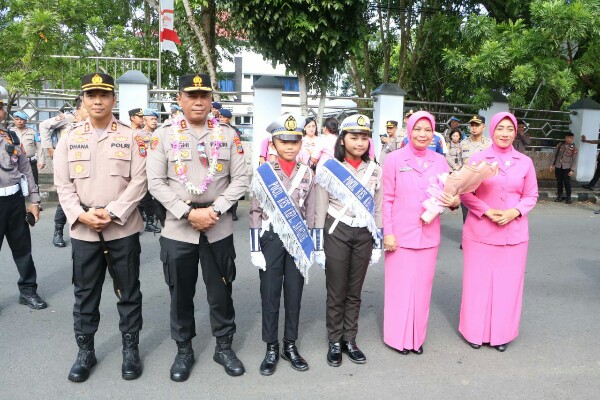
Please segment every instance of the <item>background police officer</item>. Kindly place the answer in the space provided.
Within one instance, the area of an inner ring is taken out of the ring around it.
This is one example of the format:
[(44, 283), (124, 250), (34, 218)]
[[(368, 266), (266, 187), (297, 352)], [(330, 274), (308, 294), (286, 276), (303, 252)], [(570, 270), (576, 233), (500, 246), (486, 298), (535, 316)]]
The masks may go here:
[(36, 133), (33, 129), (26, 126), (27, 121), (29, 117), (24, 111), (18, 111), (13, 114), (14, 126), (12, 129), (18, 136), (25, 153), (29, 161), (36, 185), (39, 185), (38, 172), (38, 168), (43, 169), (45, 165), (45, 158), (40, 141)]
[[(549, 168), (555, 172), (555, 176), (557, 183), (557, 196), (554, 202), (560, 202), (566, 200), (567, 205), (572, 203), (571, 194), (571, 176), (573, 175), (577, 165), (577, 158), (578, 150), (574, 143), (574, 135), (572, 132), (568, 132), (565, 136), (565, 141), (558, 144), (554, 152), (553, 164)], [(563, 185), (566, 192), (566, 199), (563, 196)]]
[(200, 264), (209, 304), (212, 333), (216, 338), (216, 346), (213, 360), (224, 366), (226, 372), (232, 376), (242, 375), (245, 371), (243, 365), (231, 348), (233, 336), (236, 330), (234, 308), (232, 298), (232, 283), (236, 275), (232, 217), (227, 211), (246, 191), (249, 185), (245, 160), (241, 143), (232, 128), (222, 125), (213, 125), (207, 117), (211, 109), (212, 90), (209, 76), (202, 74), (180, 76), (178, 101), (185, 114), (160, 128), (155, 132), (158, 142), (156, 148), (150, 152), (147, 167), (149, 189), (154, 197), (166, 208), (166, 219), (160, 240), (165, 279), (169, 287), (171, 298), (171, 337), (177, 342), (178, 352), (169, 374), (174, 381), (187, 381), (195, 359), (191, 344), (192, 338), (196, 335), (193, 302)]
[[(10, 248), (20, 276), (18, 283), (20, 293), (19, 302), (34, 309), (42, 309), (48, 306), (37, 293), (36, 271), (31, 252), (31, 237), (28, 225), (26, 221), (26, 212), (31, 213), (36, 222), (39, 218), (39, 208), (40, 198), (37, 185), (35, 184), (29, 161), (15, 133), (4, 129), (0, 127), (0, 250), (5, 236)], [(4, 103), (0, 99), (0, 122), (5, 118)], [(30, 204), (26, 209), (23, 198), (27, 189)], [(22, 181), (23, 174), (26, 181)]]
[(142, 130), (144, 127), (143, 111), (142, 108), (135, 108), (128, 111), (129, 116), (130, 120), (130, 125), (133, 130), (136, 131)]
[(126, 380), (138, 378), (143, 372), (138, 350), (139, 332), (142, 327), (142, 298), (139, 279), (140, 251), (139, 232), (142, 227), (142, 219), (136, 208), (138, 203), (147, 191), (145, 167), (146, 148), (143, 142), (136, 140), (136, 135), (129, 127), (120, 123), (111, 113), (116, 103), (113, 78), (107, 74), (95, 73), (82, 76), (83, 103), (90, 116), (62, 136), (55, 153), (54, 166), (55, 183), (60, 201), (71, 227), (73, 254), (73, 277), (75, 300), (73, 311), (75, 337), (80, 350), (68, 377), (70, 381), (81, 382), (87, 379), (91, 369), (96, 363), (94, 348), (94, 336), (98, 328), (100, 318), (99, 307), (104, 279), (108, 267), (118, 298), (117, 307), (120, 317), (119, 328), (122, 333), (123, 353), (122, 376)]

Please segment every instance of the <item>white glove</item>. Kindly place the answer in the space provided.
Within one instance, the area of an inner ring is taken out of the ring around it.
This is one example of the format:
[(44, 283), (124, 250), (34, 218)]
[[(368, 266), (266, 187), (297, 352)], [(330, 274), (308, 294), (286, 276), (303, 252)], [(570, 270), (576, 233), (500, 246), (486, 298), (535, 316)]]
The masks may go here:
[(324, 251), (320, 250), (322, 251), (314, 251), (314, 259), (315, 263), (322, 267), (321, 268), (325, 269), (325, 264), (326, 258), (325, 260), (325, 255)]
[(262, 252), (253, 251), (252, 253), (251, 251), (251, 261), (254, 266), (263, 270), (264, 272), (266, 269), (266, 261)]
[(369, 265), (372, 265), (378, 263), (381, 257), (381, 249), (373, 249)]

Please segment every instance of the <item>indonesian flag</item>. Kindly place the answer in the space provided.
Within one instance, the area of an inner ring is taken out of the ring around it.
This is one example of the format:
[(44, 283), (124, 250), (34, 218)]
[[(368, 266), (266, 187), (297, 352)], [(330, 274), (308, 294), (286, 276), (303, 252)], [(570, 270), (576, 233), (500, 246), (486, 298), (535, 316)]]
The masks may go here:
[(161, 25), (159, 41), (160, 39), (160, 51), (164, 50), (173, 52), (179, 55), (176, 45), (181, 43), (176, 31), (174, 29), (174, 0), (160, 0), (160, 21)]

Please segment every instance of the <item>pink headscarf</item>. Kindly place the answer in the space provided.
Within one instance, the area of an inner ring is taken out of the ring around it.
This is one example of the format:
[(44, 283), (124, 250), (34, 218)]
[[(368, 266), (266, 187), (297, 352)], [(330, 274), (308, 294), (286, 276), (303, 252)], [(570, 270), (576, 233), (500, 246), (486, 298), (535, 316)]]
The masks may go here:
[(494, 136), (494, 132), (498, 124), (504, 119), (508, 119), (512, 122), (516, 133), (517, 125), (517, 120), (515, 116), (511, 113), (507, 112), (501, 112), (494, 115), (491, 120), (490, 129), (490, 136), (492, 140), (493, 144), (492, 145), (494, 149), (498, 152), (508, 152), (512, 150), (512, 145), (505, 149), (499, 147), (496, 142)]
[(413, 146), (411, 138), (412, 131), (414, 127), (419, 120), (424, 119), (428, 120), (431, 126), (432, 130), (435, 130), (435, 120), (432, 114), (425, 111), (418, 111), (410, 116), (407, 122), (407, 140), (410, 148), (416, 156), (422, 156), (426, 154), (427, 148), (423, 149), (418, 149)]

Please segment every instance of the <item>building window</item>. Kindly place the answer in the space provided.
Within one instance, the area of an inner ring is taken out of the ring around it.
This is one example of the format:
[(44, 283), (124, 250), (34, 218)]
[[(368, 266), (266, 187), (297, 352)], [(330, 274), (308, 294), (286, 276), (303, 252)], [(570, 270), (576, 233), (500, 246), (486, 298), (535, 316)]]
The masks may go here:
[(298, 78), (296, 77), (282, 77), (283, 91), (290, 91), (297, 92), (299, 91), (299, 87)]
[(219, 87), (220, 91), (229, 92), (233, 92), (234, 90), (234, 80), (230, 78), (227, 78), (219, 80)]

